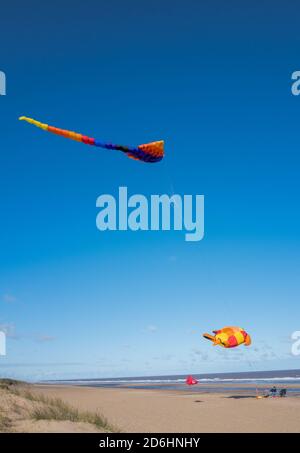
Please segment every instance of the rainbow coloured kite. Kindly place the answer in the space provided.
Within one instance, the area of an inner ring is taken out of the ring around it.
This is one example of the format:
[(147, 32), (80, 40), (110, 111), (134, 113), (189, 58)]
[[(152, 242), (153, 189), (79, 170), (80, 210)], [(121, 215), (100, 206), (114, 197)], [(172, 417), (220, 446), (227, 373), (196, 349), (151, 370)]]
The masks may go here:
[(164, 158), (164, 141), (157, 141), (146, 144), (139, 145), (136, 147), (131, 147), (103, 142), (87, 136), (67, 130), (60, 129), (24, 116), (21, 116), (19, 119), (27, 122), (46, 131), (86, 144), (103, 148), (113, 150), (117, 150), (126, 153), (129, 158), (149, 163), (153, 163), (158, 162)]

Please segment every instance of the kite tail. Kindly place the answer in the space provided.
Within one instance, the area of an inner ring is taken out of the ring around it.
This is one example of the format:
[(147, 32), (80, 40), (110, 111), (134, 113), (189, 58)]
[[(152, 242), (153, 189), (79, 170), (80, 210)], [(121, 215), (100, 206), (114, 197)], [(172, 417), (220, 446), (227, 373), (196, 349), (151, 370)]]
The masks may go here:
[(122, 145), (103, 142), (91, 137), (86, 136), (75, 132), (54, 127), (25, 116), (21, 116), (19, 120), (29, 123), (41, 129), (63, 137), (90, 145), (113, 150), (117, 150), (126, 153), (128, 157), (133, 159), (151, 163), (157, 162), (163, 159), (164, 155), (164, 141), (158, 141), (140, 145), (136, 147), (131, 147)]

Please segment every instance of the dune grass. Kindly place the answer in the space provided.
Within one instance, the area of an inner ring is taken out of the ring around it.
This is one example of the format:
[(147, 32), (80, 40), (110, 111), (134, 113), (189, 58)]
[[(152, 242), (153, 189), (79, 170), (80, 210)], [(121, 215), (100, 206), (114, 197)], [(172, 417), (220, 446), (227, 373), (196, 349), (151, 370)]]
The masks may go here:
[(11, 393), (17, 395), (37, 404), (33, 408), (29, 416), (35, 420), (45, 420), (68, 421), (80, 423), (88, 423), (93, 425), (99, 429), (111, 432), (118, 432), (118, 429), (110, 424), (102, 414), (85, 411), (80, 411), (62, 400), (58, 398), (51, 398), (40, 394), (36, 394), (26, 389), (22, 389), (13, 387), (10, 389)]
[(9, 389), (18, 385), (23, 384), (23, 382), (12, 379), (5, 378), (1, 378), (0, 381), (0, 389), (9, 390)]
[(89, 423), (94, 425), (98, 428), (110, 431), (114, 431), (114, 429), (102, 415), (88, 412), (82, 412), (66, 403), (60, 399), (57, 398), (53, 399), (42, 397), (42, 399), (35, 400), (43, 403), (43, 405), (34, 409), (31, 414), (35, 420), (55, 420), (59, 421), (66, 420), (73, 422), (80, 422)]
[(11, 420), (7, 417), (4, 415), (0, 413), (0, 432), (4, 432), (8, 431), (11, 425)]
[(58, 420), (56, 421), (68, 420), (74, 422), (82, 422), (92, 424), (98, 428), (106, 431), (115, 432), (116, 430), (109, 425), (105, 418), (100, 415), (87, 412), (80, 412), (73, 408), (67, 405), (60, 401), (56, 401), (55, 405), (45, 407), (36, 409), (32, 413), (32, 417), (37, 420)]

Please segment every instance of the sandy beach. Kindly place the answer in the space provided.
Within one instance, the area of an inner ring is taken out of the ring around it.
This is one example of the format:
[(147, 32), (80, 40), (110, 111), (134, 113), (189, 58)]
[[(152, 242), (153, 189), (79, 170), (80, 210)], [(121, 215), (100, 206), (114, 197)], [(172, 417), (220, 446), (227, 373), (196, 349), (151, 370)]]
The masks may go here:
[(123, 432), (206, 432), (210, 433), (215, 432), (300, 432), (300, 398), (290, 396), (286, 398), (271, 398), (256, 400), (255, 391), (253, 387), (253, 395), (244, 393), (231, 395), (227, 393), (194, 393), (158, 390), (93, 388), (85, 387), (43, 385), (34, 387), (34, 392), (41, 393), (49, 397), (58, 397), (82, 410), (95, 411), (103, 413), (111, 423), (115, 425)]
[[(10, 384), (3, 382), (0, 387), (0, 432), (49, 432), (56, 433), (96, 432), (151, 433), (266, 433), (300, 433), (300, 398), (289, 393), (287, 398), (272, 398), (256, 399), (256, 390), (254, 386), (245, 384), (239, 392), (231, 392), (226, 384), (217, 391), (211, 384), (211, 391), (198, 391), (131, 388), (109, 388), (63, 385), (33, 385), (24, 383)], [(259, 391), (263, 392), (263, 386)]]

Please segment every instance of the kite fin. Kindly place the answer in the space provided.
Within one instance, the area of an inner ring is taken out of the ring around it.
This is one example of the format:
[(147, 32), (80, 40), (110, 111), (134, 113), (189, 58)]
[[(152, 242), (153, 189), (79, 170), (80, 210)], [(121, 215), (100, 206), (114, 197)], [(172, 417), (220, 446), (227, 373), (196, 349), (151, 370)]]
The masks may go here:
[(158, 156), (162, 156), (164, 153), (164, 142), (162, 139), (161, 141), (157, 141), (145, 144), (139, 145), (138, 148), (145, 152), (147, 152), (153, 155)]
[(245, 344), (244, 342), (245, 346), (247, 346), (251, 345), (251, 338), (249, 334), (248, 333), (245, 339)]

